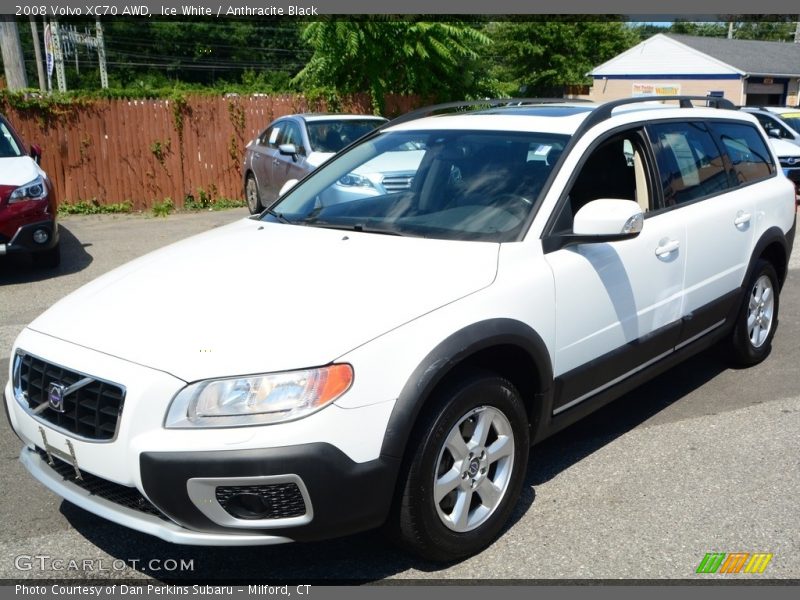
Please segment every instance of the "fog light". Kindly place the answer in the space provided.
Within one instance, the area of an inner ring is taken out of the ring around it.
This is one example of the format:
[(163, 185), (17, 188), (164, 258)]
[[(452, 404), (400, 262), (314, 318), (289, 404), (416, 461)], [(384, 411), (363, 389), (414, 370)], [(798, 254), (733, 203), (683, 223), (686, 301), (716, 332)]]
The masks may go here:
[(238, 519), (249, 520), (276, 519), (285, 519), (303, 516), (307, 512), (306, 505), (299, 487), (294, 483), (247, 486), (220, 486), (216, 488), (216, 499), (226, 512)]
[(47, 242), (50, 238), (49, 232), (44, 229), (36, 229), (33, 234), (33, 240), (39, 244), (43, 244)]
[(240, 493), (231, 497), (226, 504), (225, 509), (234, 516), (240, 519), (263, 519), (268, 517), (272, 509), (271, 503), (264, 497), (255, 493)]

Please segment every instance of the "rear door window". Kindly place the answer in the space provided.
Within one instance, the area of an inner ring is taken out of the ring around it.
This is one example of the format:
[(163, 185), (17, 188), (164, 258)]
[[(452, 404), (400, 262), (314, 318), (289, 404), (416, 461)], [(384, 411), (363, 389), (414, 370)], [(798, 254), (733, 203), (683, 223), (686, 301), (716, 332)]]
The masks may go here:
[(648, 129), (656, 157), (665, 208), (674, 206), (723, 192), (731, 187), (724, 166), (721, 154), (710, 133), (703, 122), (667, 122), (650, 125)]
[(732, 178), (736, 185), (744, 185), (770, 177), (776, 170), (771, 154), (763, 138), (754, 125), (744, 123), (722, 122), (712, 122), (711, 126), (718, 137), (731, 162), (731, 172)]

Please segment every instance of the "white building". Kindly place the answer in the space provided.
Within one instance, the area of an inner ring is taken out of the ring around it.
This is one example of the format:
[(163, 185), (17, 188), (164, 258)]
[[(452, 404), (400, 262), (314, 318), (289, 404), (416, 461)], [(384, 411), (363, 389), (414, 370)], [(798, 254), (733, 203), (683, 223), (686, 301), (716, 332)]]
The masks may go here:
[(794, 106), (800, 104), (798, 89), (800, 82), (800, 43), (754, 41), (680, 35), (657, 34), (597, 67), (589, 73), (594, 78), (590, 98), (598, 102), (640, 95), (721, 95), (739, 105), (783, 105)]

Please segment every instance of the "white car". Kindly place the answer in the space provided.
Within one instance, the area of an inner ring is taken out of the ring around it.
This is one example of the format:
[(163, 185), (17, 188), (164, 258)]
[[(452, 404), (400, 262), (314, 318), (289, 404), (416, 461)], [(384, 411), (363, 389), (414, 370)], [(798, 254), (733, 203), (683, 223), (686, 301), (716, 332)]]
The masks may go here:
[(789, 142), (800, 147), (800, 108), (780, 107), (743, 107), (742, 110), (749, 112), (755, 116), (767, 132), (769, 137)]
[[(158, 250), (99, 278), (57, 303), (27, 327), (14, 344), (5, 401), (12, 427), (24, 443), (20, 459), (31, 474), (56, 494), (106, 519), (178, 544), (255, 545), (327, 538), (382, 526), (411, 551), (433, 560), (458, 560), (482, 550), (501, 532), (521, 495), (530, 446), (697, 352), (723, 341), (733, 361), (748, 366), (767, 358), (778, 323), (779, 298), (795, 233), (794, 193), (755, 119), (719, 99), (707, 99), (719, 108), (693, 106), (692, 98), (680, 97), (680, 106), (653, 109), (635, 99), (583, 106), (491, 102), (479, 110), (432, 116), (410, 114), (338, 154), (289, 191), (269, 211)], [(368, 164), (392, 171), (383, 160), (404, 148), (422, 152), (407, 189), (375, 195), (370, 188), (346, 201), (327, 201), (332, 189)], [(273, 257), (266, 265), (240, 261), (253, 255)], [(165, 300), (181, 310), (164, 311)]]
[(769, 138), (770, 145), (778, 158), (779, 163), (784, 175), (794, 183), (796, 190), (796, 199), (800, 203), (800, 146), (782, 139)]

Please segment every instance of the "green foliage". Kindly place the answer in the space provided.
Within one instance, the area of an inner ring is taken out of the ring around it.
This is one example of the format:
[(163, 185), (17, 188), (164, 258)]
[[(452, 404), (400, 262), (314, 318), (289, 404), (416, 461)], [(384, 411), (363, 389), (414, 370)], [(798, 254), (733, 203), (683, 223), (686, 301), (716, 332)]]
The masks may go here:
[(178, 139), (182, 143), (183, 138), (184, 122), (185, 118), (190, 112), (186, 96), (181, 93), (177, 92), (172, 94), (169, 100), (171, 104), (173, 124), (178, 135)]
[[(246, 90), (252, 92), (289, 91), (288, 82), (302, 67), (309, 55), (300, 38), (302, 22), (292, 19), (269, 20), (251, 19), (209, 19), (205, 18), (153, 19), (108, 18), (103, 20), (110, 87), (149, 98), (158, 91), (180, 84), (228, 90), (227, 86), (245, 86), (245, 72), (255, 73), (258, 87)], [(77, 66), (73, 55), (64, 63), (68, 90), (99, 88), (100, 78), (96, 52), (77, 47)], [(28, 80), (33, 87), (38, 80), (33, 54), (31, 30), (27, 16), (17, 20), (24, 55), (30, 59), (25, 62)], [(78, 32), (94, 34), (94, 17), (67, 18), (63, 24), (77, 27)], [(40, 43), (43, 31), (41, 22), (38, 28)]]
[(432, 22), (409, 20), (372, 20), (346, 21), (324, 20), (308, 23), (303, 31), (303, 40), (314, 50), (311, 59), (293, 81), (307, 88), (334, 90), (340, 95), (368, 91), (375, 111), (384, 112), (384, 97), (386, 93), (416, 94), (437, 100), (489, 95), (494, 92), (493, 83), (479, 66), (480, 54), (492, 44), (490, 38), (476, 28), (459, 21)]
[(56, 94), (44, 95), (34, 90), (15, 92), (11, 92), (7, 90), (0, 90), (0, 108), (2, 112), (6, 112), (7, 107), (13, 108), (20, 112), (33, 115), (42, 129), (57, 121), (68, 118), (76, 107), (84, 106), (90, 103), (88, 99), (67, 94)]
[(245, 206), (245, 202), (242, 200), (217, 197), (218, 190), (212, 183), (207, 191), (203, 188), (198, 188), (197, 195), (189, 194), (184, 198), (184, 210), (189, 211), (213, 210), (215, 211), (241, 207)]
[(591, 82), (586, 74), (593, 68), (640, 42), (636, 32), (623, 21), (589, 21), (553, 21), (505, 22), (494, 24), (490, 31), (495, 41), (495, 54), (498, 58), (495, 75), (510, 86), (505, 90), (513, 95), (535, 96), (560, 94), (562, 86), (585, 84)]
[(733, 39), (792, 42), (794, 38), (795, 27), (794, 16), (786, 15), (728, 15), (731, 21), (725, 22), (696, 22), (681, 20), (676, 20), (669, 29), (669, 33), (711, 37), (727, 38), (730, 31)]
[(174, 211), (175, 207), (174, 203), (171, 198), (167, 197), (162, 201), (154, 203), (152, 207), (152, 212), (154, 216), (159, 217), (166, 217)]
[(155, 140), (150, 146), (150, 150), (159, 163), (163, 166), (167, 155), (171, 152), (171, 140)]
[(659, 33), (670, 33), (669, 26), (663, 26), (651, 23), (641, 23), (636, 25), (632, 25), (632, 29), (636, 33), (639, 42), (643, 41)]
[(100, 204), (96, 198), (89, 200), (82, 200), (74, 203), (62, 202), (58, 204), (58, 215), (72, 215), (76, 214), (80, 215), (103, 214), (122, 214), (132, 212), (133, 204), (130, 200), (121, 203), (109, 204)]
[(676, 20), (669, 29), (668, 33), (687, 35), (711, 37), (727, 37), (727, 24), (719, 22), (692, 22), (681, 20)]
[(787, 21), (745, 22), (735, 23), (734, 30), (734, 39), (793, 42), (796, 28), (795, 22), (787, 20), (796, 17), (786, 17)]

